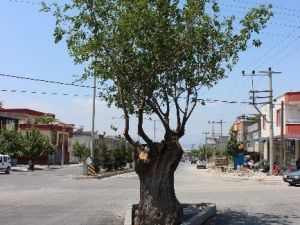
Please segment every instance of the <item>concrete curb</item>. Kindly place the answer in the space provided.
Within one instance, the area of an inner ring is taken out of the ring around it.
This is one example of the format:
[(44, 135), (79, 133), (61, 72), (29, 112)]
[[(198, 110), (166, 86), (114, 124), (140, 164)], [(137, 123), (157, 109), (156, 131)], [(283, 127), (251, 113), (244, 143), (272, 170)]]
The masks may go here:
[(210, 218), (216, 215), (216, 205), (213, 203), (205, 203), (206, 205), (206, 207), (201, 210), (194, 216), (189, 219), (181, 224), (182, 225), (201, 225)]
[(134, 169), (130, 170), (122, 171), (111, 172), (106, 174), (99, 174), (95, 176), (90, 176), (84, 175), (76, 176), (75, 179), (93, 179), (91, 178), (97, 179), (101, 179), (110, 177), (123, 174), (134, 172)]
[[(56, 166), (50, 165), (49, 167), (47, 166), (39, 165), (35, 165), (34, 170), (35, 171), (50, 170), (59, 169), (63, 168), (60, 166)], [(16, 166), (12, 166), (11, 169), (12, 172), (27, 172), (28, 170), (28, 166), (26, 165), (20, 165)]]
[(99, 179), (105, 178), (118, 175), (129, 173), (134, 172), (134, 169), (128, 169), (130, 170), (123, 171), (119, 171), (113, 172), (106, 174), (97, 175), (96, 178)]
[(126, 210), (125, 218), (124, 221), (124, 225), (133, 225), (132, 216), (133, 218), (133, 208), (132, 210), (133, 205), (129, 205)]
[[(184, 208), (184, 216), (187, 220), (180, 224), (182, 225), (201, 225), (210, 218), (216, 215), (216, 205), (213, 203), (202, 203), (200, 204), (181, 204)], [(130, 205), (127, 207), (124, 221), (124, 225), (133, 225), (133, 222), (134, 212), (137, 208), (138, 204), (132, 204), (134, 205)], [(195, 212), (196, 209), (196, 214)]]

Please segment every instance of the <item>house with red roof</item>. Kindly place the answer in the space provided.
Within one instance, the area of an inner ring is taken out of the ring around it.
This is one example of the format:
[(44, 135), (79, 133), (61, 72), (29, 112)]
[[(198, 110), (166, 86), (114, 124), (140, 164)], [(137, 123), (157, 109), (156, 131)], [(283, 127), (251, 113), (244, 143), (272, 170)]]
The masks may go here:
[[(35, 128), (48, 137), (52, 144), (58, 150), (52, 155), (45, 155), (36, 160), (36, 163), (64, 164), (68, 164), (70, 156), (69, 151), (70, 144), (72, 140), (73, 134), (74, 125), (64, 123), (56, 119), (54, 114), (51, 114), (25, 108), (12, 108), (8, 109), (4, 108), (0, 108), (0, 129), (14, 129), (18, 131), (23, 134), (25, 134), (27, 129), (31, 128)], [(38, 119), (39, 118), (46, 115), (54, 119), (50, 122), (44, 122)], [(29, 160), (25, 158), (21, 158), (17, 160), (20, 163), (25, 163)]]

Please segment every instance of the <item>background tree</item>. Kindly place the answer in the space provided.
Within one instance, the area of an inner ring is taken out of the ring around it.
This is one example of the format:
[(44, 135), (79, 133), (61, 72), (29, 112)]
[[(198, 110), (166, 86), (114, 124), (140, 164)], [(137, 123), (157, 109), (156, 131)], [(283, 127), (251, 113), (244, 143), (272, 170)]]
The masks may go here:
[(46, 153), (50, 154), (54, 152), (56, 150), (55, 149), (51, 144), (48, 137), (40, 133), (38, 129), (34, 128), (33, 128), (26, 130), (26, 133), (24, 137), (25, 145), (25, 150), (24, 155), (34, 160), (39, 157), (43, 156)]
[(226, 147), (226, 155), (232, 157), (236, 155), (240, 152), (241, 152), (241, 149), (239, 147), (241, 144), (237, 139), (236, 133), (234, 131), (232, 127), (230, 130), (230, 137)]
[(214, 154), (217, 158), (220, 157), (224, 156), (225, 154), (225, 152), (220, 149), (216, 148), (215, 147)]
[(113, 149), (108, 149), (107, 145), (104, 138), (103, 139), (100, 143), (99, 150), (99, 156), (98, 156), (101, 167), (107, 171), (112, 171), (114, 167), (114, 160), (113, 155), (112, 153)]
[[(59, 42), (65, 36), (70, 55), (74, 58), (74, 64), (88, 64), (81, 79), (96, 76), (104, 89), (99, 95), (110, 104), (123, 110), (125, 123), (124, 136), (134, 147), (134, 154), (135, 170), (139, 176), (140, 182), (140, 200), (138, 214), (135, 219), (135, 225), (148, 224), (158, 224), (171, 225), (180, 223), (183, 215), (182, 207), (176, 197), (174, 189), (174, 173), (179, 163), (183, 153), (179, 140), (185, 133), (186, 124), (198, 103), (202, 103), (199, 90), (203, 87), (212, 87), (216, 82), (225, 77), (226, 70), (231, 70), (238, 60), (239, 52), (246, 50), (252, 33), (259, 33), (272, 15), (270, 11), (271, 6), (262, 6), (249, 10), (245, 17), (235, 23), (235, 17), (224, 18), (220, 13), (220, 9), (217, 3), (211, 0), (189, 0), (182, 4), (177, 0), (172, 1), (164, 0), (141, 0), (137, 1), (111, 0), (106, 1), (98, 0), (74, 0), (62, 8), (57, 5), (54, 14), (56, 18), (56, 26), (54, 32), (55, 42)], [(143, 123), (145, 115), (154, 115), (159, 119), (165, 130), (163, 140), (158, 143), (151, 140), (143, 128)], [(133, 118), (137, 118), (137, 130), (144, 143), (143, 145), (133, 139), (130, 133), (130, 125)], [(260, 45), (260, 40), (253, 40), (254, 45)], [(172, 114), (176, 118), (174, 122), (170, 121)], [(44, 5), (44, 11), (51, 10)]]
[(208, 161), (214, 154), (214, 149), (215, 151), (214, 147), (206, 145), (205, 145), (200, 149), (201, 151), (201, 156), (204, 160), (207, 156)]
[(23, 156), (25, 151), (25, 147), (24, 140), (23, 136), (21, 134), (14, 130), (2, 130), (0, 134), (0, 151), (2, 154), (6, 154), (10, 155), (13, 158), (17, 158)]
[(76, 141), (73, 146), (72, 155), (79, 158), (80, 163), (81, 162), (88, 158), (90, 154), (90, 149), (88, 148), (83, 144), (81, 144), (77, 141)]
[(53, 117), (55, 116), (51, 114), (45, 114), (42, 116), (40, 116), (36, 118), (36, 123), (37, 123), (49, 124), (54, 122), (57, 120)]
[(118, 148), (113, 149), (112, 153), (114, 164), (114, 169), (116, 170), (122, 168), (126, 166), (126, 148), (116, 147)]
[(200, 153), (201, 155), (200, 150), (192, 149), (194, 150), (192, 150), (189, 152), (187, 154), (189, 158), (199, 158)]
[(104, 149), (102, 153), (102, 162), (101, 164), (103, 168), (107, 171), (112, 171), (114, 167), (114, 158), (112, 152), (112, 150), (106, 149)]
[(130, 146), (129, 145), (126, 149), (126, 154), (125, 159), (126, 157), (126, 162), (129, 163), (129, 167), (132, 168), (133, 159), (132, 155), (133, 157), (133, 148)]

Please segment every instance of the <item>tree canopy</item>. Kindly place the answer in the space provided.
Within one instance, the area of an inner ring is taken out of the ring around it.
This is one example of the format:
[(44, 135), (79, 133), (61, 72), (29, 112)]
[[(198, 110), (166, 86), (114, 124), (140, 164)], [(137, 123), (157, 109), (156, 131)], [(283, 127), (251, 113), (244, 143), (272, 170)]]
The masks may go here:
[(234, 156), (238, 154), (238, 153), (244, 151), (239, 148), (241, 144), (242, 143), (237, 140), (237, 136), (233, 129), (233, 126), (230, 130), (230, 137), (226, 147), (226, 155), (229, 156)]
[(3, 129), (5, 130), (1, 130), (0, 137), (0, 153), (8, 154), (9, 155), (14, 158), (20, 157), (23, 156), (25, 149), (24, 137), (21, 134), (14, 130), (7, 130)]
[[(55, 10), (44, 4), (43, 11), (53, 11), (56, 18), (56, 26), (54, 32), (55, 42), (59, 42), (65, 38), (70, 56), (74, 59), (74, 63), (87, 65), (81, 79), (96, 76), (103, 87), (100, 96), (110, 104), (123, 109), (125, 121), (125, 130), (124, 135), (131, 144), (135, 143), (129, 132), (129, 121), (134, 114), (138, 119), (138, 133), (149, 146), (154, 143), (145, 132), (143, 128), (143, 120), (145, 115), (154, 114), (159, 118), (165, 129), (165, 140), (179, 139), (184, 135), (186, 124), (197, 104), (203, 102), (199, 93), (200, 89), (204, 87), (211, 87), (221, 79), (225, 77), (225, 72), (232, 69), (239, 59), (239, 52), (245, 51), (250, 40), (258, 47), (261, 41), (253, 39), (252, 33), (258, 34), (266, 25), (272, 14), (270, 5), (264, 5), (250, 9), (243, 18), (238, 20), (233, 16), (226, 18), (221, 15), (217, 1), (209, 0), (189, 0), (182, 4), (177, 0), (143, 0), (135, 1), (105, 0), (72, 0), (70, 4), (62, 6), (54, 5)], [(171, 117), (177, 118), (175, 123), (170, 122)]]
[(33, 159), (35, 159), (41, 156), (46, 153), (52, 153), (56, 150), (52, 145), (50, 142), (48, 137), (40, 133), (38, 129), (34, 128), (32, 128), (27, 130), (26, 129), (26, 133), (24, 137), (25, 145), (25, 150), (24, 155)]
[(90, 153), (90, 149), (88, 148), (83, 144), (80, 144), (77, 140), (73, 145), (72, 155), (79, 158), (80, 163), (81, 162), (89, 157)]
[(54, 116), (55, 115), (49, 114), (45, 114), (42, 116), (40, 116), (36, 118), (36, 123), (50, 124), (51, 123), (55, 122), (56, 120)]

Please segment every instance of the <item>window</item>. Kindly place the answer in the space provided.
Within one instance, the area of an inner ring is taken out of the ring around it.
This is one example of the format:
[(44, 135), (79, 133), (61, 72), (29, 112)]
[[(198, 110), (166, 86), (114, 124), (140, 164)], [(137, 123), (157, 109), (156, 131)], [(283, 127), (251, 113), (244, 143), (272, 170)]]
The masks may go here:
[(2, 157), (0, 157), (0, 163), (2, 163)]
[(280, 109), (276, 111), (276, 126), (279, 127), (281, 126), (281, 109)]
[(7, 162), (7, 157), (4, 156), (3, 159), (4, 162)]

